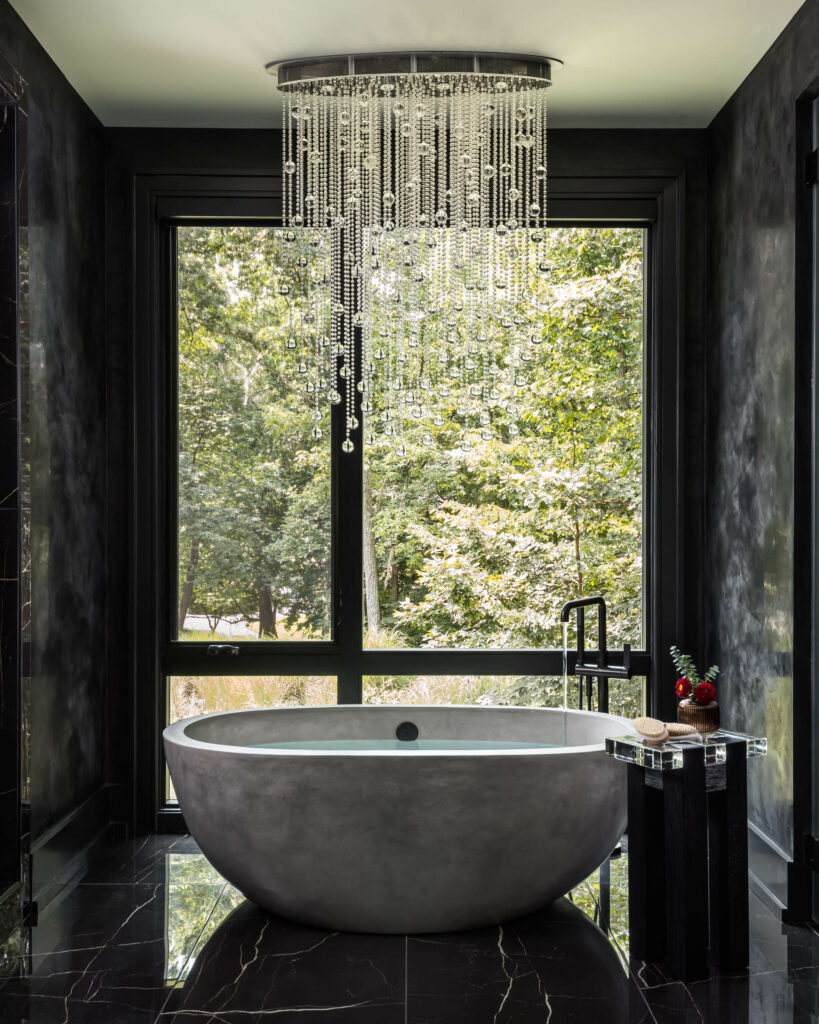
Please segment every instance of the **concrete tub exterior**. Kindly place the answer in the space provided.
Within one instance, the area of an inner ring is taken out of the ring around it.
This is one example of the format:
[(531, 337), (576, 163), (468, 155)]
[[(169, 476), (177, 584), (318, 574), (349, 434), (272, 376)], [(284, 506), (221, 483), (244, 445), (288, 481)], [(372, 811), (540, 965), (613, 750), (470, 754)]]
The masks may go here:
[[(451, 706), (352, 706), (274, 709), (209, 714), (175, 723), (164, 731), (165, 753), (188, 828), (213, 866), (249, 898), (262, 907), (304, 923), (335, 930), (393, 933), (439, 932), (494, 924), (534, 910), (559, 898), (594, 870), (609, 854), (627, 825), (625, 766), (603, 753), (604, 736), (632, 731), (622, 718), (595, 713), (534, 708)], [(565, 744), (537, 750), (413, 751), (258, 749), (246, 744), (289, 740), (393, 738), (398, 724), (415, 722), (421, 738), (506, 740)]]

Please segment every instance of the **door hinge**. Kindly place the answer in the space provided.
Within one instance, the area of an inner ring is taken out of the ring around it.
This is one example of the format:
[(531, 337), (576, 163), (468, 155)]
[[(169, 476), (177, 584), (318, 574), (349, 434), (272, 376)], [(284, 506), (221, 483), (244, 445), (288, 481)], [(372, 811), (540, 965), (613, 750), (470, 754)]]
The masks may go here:
[(819, 184), (819, 148), (807, 154), (805, 161), (805, 184), (810, 187)]

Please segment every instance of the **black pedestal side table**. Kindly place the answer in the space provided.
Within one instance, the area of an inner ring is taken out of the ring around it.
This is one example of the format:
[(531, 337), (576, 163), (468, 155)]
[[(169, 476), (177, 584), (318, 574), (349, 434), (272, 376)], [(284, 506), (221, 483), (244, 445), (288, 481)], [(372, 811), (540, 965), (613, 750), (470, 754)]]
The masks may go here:
[(649, 746), (636, 736), (609, 737), (605, 742), (608, 754), (628, 763), (629, 929), (631, 956), (649, 962), (663, 962), (669, 975), (687, 982), (708, 977), (710, 965), (722, 971), (738, 971), (748, 966), (747, 759), (767, 754), (766, 739), (721, 730), (703, 738), (679, 739)]

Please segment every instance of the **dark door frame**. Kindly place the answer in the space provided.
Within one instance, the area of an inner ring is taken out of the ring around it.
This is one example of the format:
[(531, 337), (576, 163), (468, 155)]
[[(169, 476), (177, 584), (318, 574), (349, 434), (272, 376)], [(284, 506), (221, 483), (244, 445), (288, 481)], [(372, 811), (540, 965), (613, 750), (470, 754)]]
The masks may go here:
[[(173, 263), (173, 233), (168, 227), (175, 222), (274, 222), (280, 191), (280, 178), (260, 175), (187, 175), (136, 175), (134, 197), (134, 313), (131, 376), (132, 467), (130, 513), (131, 688), (135, 728), (133, 754), (134, 826), (141, 830), (178, 830), (183, 824), (178, 810), (162, 809), (163, 764), (159, 726), (164, 720), (164, 676), (180, 673), (217, 674), (223, 670), (205, 655), (205, 645), (171, 643), (169, 630), (170, 616), (161, 586), (168, 570), (167, 501), (171, 488), (161, 438), (169, 436), (168, 342), (173, 326), (167, 283)], [(665, 654), (672, 643), (699, 642), (698, 623), (690, 623), (684, 606), (696, 560), (683, 512), (685, 351), (685, 175), (670, 175), (550, 178), (549, 222), (648, 225), (646, 256), (647, 313), (646, 392), (645, 550), (646, 560), (646, 648), (633, 656), (634, 673), (648, 677), (648, 704), (653, 713), (669, 718), (675, 705)], [(361, 650), (361, 630), (354, 614), (330, 642), (313, 644), (255, 643), (242, 653), (242, 674), (306, 672), (338, 676), (340, 702), (360, 701), (360, 675), (390, 673), (399, 657), (402, 672), (560, 675), (563, 661), (560, 651), (397, 651)], [(336, 518), (336, 529), (344, 532), (338, 576), (360, 580), (360, 539), (356, 517)], [(346, 472), (335, 489), (336, 499), (346, 509), (360, 503), (360, 461), (358, 471)]]

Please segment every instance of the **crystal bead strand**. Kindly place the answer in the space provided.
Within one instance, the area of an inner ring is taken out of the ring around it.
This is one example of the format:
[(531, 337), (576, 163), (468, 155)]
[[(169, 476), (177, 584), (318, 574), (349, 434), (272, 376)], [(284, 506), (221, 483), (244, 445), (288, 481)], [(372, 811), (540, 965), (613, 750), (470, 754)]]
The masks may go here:
[[(529, 184), (531, 175), (530, 154), (530, 110), (534, 113), (534, 108), (530, 108), (531, 96), (528, 90), (522, 90), (519, 101), (520, 107), (525, 113), (524, 127), (521, 142), (523, 149), (519, 163), (520, 171), (521, 210), (522, 228), (518, 260), (518, 292), (516, 296), (515, 311), (516, 319), (527, 320), (521, 325), (525, 331), (524, 337), (528, 337), (529, 324), (526, 313), (529, 309), (529, 250), (531, 233), (532, 199)], [(528, 360), (528, 343), (524, 341), (524, 354)]]
[(374, 102), (370, 83), (365, 83), (363, 87), (371, 128), (363, 164), (365, 170), (366, 234), (367, 252), (362, 270), (368, 302), (363, 334), (362, 367), (362, 434), (365, 444), (372, 444), (374, 440), (372, 411), (373, 407), (373, 352), (380, 326), (379, 288), (380, 284), (380, 263), (378, 256), (377, 238), (380, 203), (378, 199), (380, 180), (375, 152), (380, 143), (380, 125), (377, 106)]
[(338, 389), (339, 358), (343, 352), (342, 333), (343, 327), (344, 305), (342, 301), (343, 277), (338, 271), (343, 256), (341, 234), (334, 222), (341, 202), (340, 185), (341, 168), (339, 159), (329, 159), (337, 138), (337, 114), (338, 106), (335, 96), (329, 103), (328, 143), (327, 148), (328, 161), (326, 172), (328, 184), (327, 204), (324, 210), (324, 220), (331, 239), (332, 250), (331, 263), (333, 270), (331, 277), (331, 352), (328, 400), (333, 405), (341, 404), (341, 396)]
[(491, 256), (487, 274), (490, 291), (489, 299), (490, 317), (488, 327), (493, 369), (499, 371), (501, 364), (501, 339), (498, 320), (498, 297), (495, 285), (495, 270), (503, 256), (503, 237), (505, 233), (504, 214), (502, 195), (502, 184), (503, 180), (501, 169), (504, 162), (504, 157), (501, 109), (493, 90), (487, 102), (487, 106), (492, 123), (494, 139), (493, 162), (493, 180), (495, 184), (495, 200), (491, 230)]
[[(292, 97), (289, 93), (284, 96), (283, 109), (283, 221), (285, 229), (283, 233), (285, 248), (291, 247), (295, 239), (295, 234), (290, 227), (290, 222), (292, 215), (292, 179), (296, 168), (292, 158), (292, 145), (293, 129), (292, 110), (293, 102)], [(287, 305), (287, 312), (288, 326), (285, 338), (285, 347), (289, 349), (296, 349), (295, 326), (295, 305), (291, 300)], [(281, 295), (281, 282), (278, 290)]]
[(344, 394), (345, 406), (345, 436), (341, 449), (348, 453), (353, 451), (355, 446), (350, 435), (357, 425), (355, 414), (355, 393), (356, 371), (355, 344), (356, 330), (364, 322), (358, 285), (353, 266), (360, 255), (359, 211), (353, 195), (358, 187), (359, 169), (353, 140), (358, 141), (355, 129), (358, 108), (354, 101), (356, 91), (351, 88), (343, 97), (340, 113), (341, 126), (345, 129), (344, 135), (339, 137), (339, 151), (342, 157), (344, 190), (343, 219), (342, 229), (346, 240), (352, 240), (352, 245), (346, 244), (343, 259), (346, 303), (343, 377), (345, 384)]
[(406, 219), (407, 192), (406, 139), (404, 132), (407, 123), (404, 117), (406, 110), (406, 100), (396, 97), (393, 104), (395, 144), (394, 151), (395, 182), (392, 192), (395, 197), (393, 211), (393, 235), (396, 252), (396, 264), (399, 274), (396, 291), (396, 302), (400, 314), (393, 318), (389, 365), (389, 382), (392, 435), (396, 437), (396, 449), (400, 444), (402, 423), (400, 385), (400, 354), (406, 342), (405, 333), (408, 328), (405, 312), (408, 304), (406, 253), (404, 226)]
[[(321, 396), (322, 366), (325, 355), (322, 344), (324, 329), (322, 312), (326, 305), (323, 301), (323, 251), (319, 248), (321, 240), (315, 220), (315, 194), (320, 176), (311, 170), (312, 165), (308, 165), (308, 178), (307, 193), (304, 198), (304, 222), (302, 231), (306, 238), (308, 249), (312, 249), (315, 266), (315, 278), (310, 266), (309, 257), (303, 271), (308, 285), (308, 313), (313, 341), (312, 366), (308, 367), (308, 377), (305, 383), (305, 391), (313, 396), (313, 409), (311, 415), (314, 424), (312, 432), (314, 438), (319, 439), (323, 436), (321, 424), (322, 419)], [(317, 145), (316, 138), (321, 138), (321, 108), (317, 103), (311, 128), (313, 137), (312, 146)]]
[[(456, 226), (455, 237), (455, 246), (457, 257), (457, 276), (459, 297), (469, 319), (471, 314), (471, 297), (465, 288), (465, 241), (468, 228), (466, 205), (466, 183), (467, 173), (471, 160), (467, 135), (466, 112), (466, 92), (469, 84), (462, 80), (458, 82), (454, 101), (455, 125), (452, 129), (458, 140), (458, 168), (455, 181), (453, 219)], [(464, 374), (464, 356), (461, 331), (457, 329), (453, 334), (453, 342), (450, 353), (449, 377), (452, 382), (461, 381), (461, 404), (455, 411), (464, 421), (464, 431), (466, 427), (466, 400)]]
[[(332, 232), (328, 230), (326, 210), (330, 203), (330, 179), (328, 162), (325, 166), (325, 173), (318, 176), (314, 214), (314, 221), (321, 234), (325, 265), (324, 274), (322, 278), (324, 306), (324, 335), (323, 339), (324, 359), (319, 378), (319, 389), (328, 400), (330, 391), (335, 385), (335, 380), (327, 364), (332, 359), (333, 335), (333, 247)], [(325, 89), (322, 94), (320, 131), (321, 149), (326, 154), (330, 152), (330, 113), (332, 102), (329, 98), (331, 94)]]
[(410, 79), (405, 90), (406, 106), (401, 127), (405, 178), (402, 192), (404, 202), (402, 232), (405, 244), (405, 269), (406, 281), (404, 294), (408, 297), (409, 305), (396, 355), (398, 434), (397, 453), (405, 452), (404, 440), (408, 417), (406, 376), (413, 331), (415, 327), (411, 313), (418, 308), (419, 291), (416, 278), (417, 254), (417, 197), (416, 164), (418, 157), (417, 149), (416, 126), (413, 116), (413, 106), (415, 91), (415, 80)]
[[(383, 347), (388, 344), (388, 327), (390, 312), (387, 305), (389, 292), (391, 264), (384, 224), (386, 218), (383, 205), (383, 194), (388, 189), (389, 169), (389, 154), (388, 147), (391, 128), (390, 120), (391, 116), (388, 99), (377, 88), (376, 93), (376, 101), (379, 117), (379, 124), (382, 134), (379, 142), (381, 153), (373, 188), (376, 211), (374, 232), (377, 236), (380, 255), (381, 268), (380, 311), (379, 330), (375, 352), (383, 359)], [(374, 398), (380, 366), (375, 360), (375, 354), (371, 367), (371, 405), (375, 408)], [(374, 418), (371, 422), (375, 425)]]
[[(304, 312), (302, 329), (304, 337), (303, 354), (298, 366), (298, 371), (304, 378), (304, 391), (309, 394), (315, 387), (315, 354), (315, 346), (310, 344), (314, 340), (313, 319), (313, 301), (315, 297), (310, 266), (311, 262), (311, 246), (312, 236), (309, 225), (309, 211), (304, 199), (310, 192), (315, 170), (314, 164), (308, 162), (305, 167), (305, 175), (299, 180), (300, 188), (296, 203), (297, 209), (294, 219), (297, 223), (297, 228), (299, 239), (299, 252), (298, 263), (303, 294)], [(311, 115), (303, 119), (303, 129), (308, 140), (308, 149), (312, 152), (315, 142), (315, 120)]]
[(546, 242), (547, 235), (548, 175), (547, 146), (547, 122), (548, 114), (545, 96), (539, 91), (537, 98), (539, 122), (541, 126), (540, 141), (542, 155), (539, 167), (535, 169), (535, 181), (539, 182), (542, 193), (541, 203), (542, 211), (542, 233), (543, 241), (540, 248), (540, 257), (544, 274), (548, 273), (548, 250)]
[[(445, 308), (446, 284), (444, 267), (448, 266), (449, 233), (445, 194), (450, 155), (447, 148), (446, 119), (445, 101), (440, 91), (440, 80), (436, 79), (433, 86), (432, 101), (436, 153), (437, 179), (434, 200), (434, 219), (435, 229), (439, 236), (439, 242), (436, 254), (436, 269), (437, 309), (442, 312)], [(431, 411), (431, 425), (437, 426), (438, 412), (440, 395), (438, 391), (441, 379), (441, 354), (446, 341), (439, 330), (430, 352), (429, 363), (430, 393), (435, 408)]]
[(517, 175), (518, 149), (516, 138), (516, 117), (517, 103), (515, 95), (510, 92), (504, 92), (504, 107), (508, 153), (507, 159), (510, 167), (508, 183), (509, 214), (507, 224), (509, 231), (507, 246), (508, 255), (505, 264), (505, 299), (503, 311), (507, 350), (510, 354), (509, 415), (508, 432), (510, 436), (515, 436), (519, 431), (518, 422), (517, 383), (519, 363), (519, 344), (514, 327), (516, 287), (516, 267), (517, 261), (514, 254), (518, 225), (517, 211), (518, 203)]
[(476, 377), (477, 362), (475, 358), (477, 347), (476, 335), (480, 321), (481, 295), (478, 285), (478, 275), (475, 260), (476, 247), (475, 240), (479, 224), (481, 196), (478, 190), (480, 163), (479, 131), (476, 115), (477, 97), (475, 81), (470, 81), (466, 99), (466, 121), (470, 160), (466, 173), (465, 189), (469, 228), (464, 240), (464, 253), (465, 273), (471, 307), (469, 328), (464, 339), (463, 363), (465, 418), (462, 450), (467, 451), (473, 450), (471, 428), (477, 424), (477, 399), (479, 395), (479, 387)]
[(485, 295), (488, 289), (486, 278), (488, 243), (491, 244), (487, 230), (490, 223), (492, 171), (491, 158), (491, 134), (490, 125), (482, 105), (480, 95), (475, 95), (475, 117), (481, 134), (482, 144), (479, 153), (478, 180), (480, 195), (477, 238), (477, 252), (475, 256), (477, 282), (482, 298), (479, 321), (476, 327), (476, 340), (481, 386), (478, 420), (482, 439), (487, 439), (484, 435), (489, 422), (488, 401), (488, 376), (489, 354), (488, 345), (482, 345), (477, 338), (478, 331), (485, 328)]
[(362, 364), (363, 391), (362, 408), (365, 439), (367, 443), (373, 443), (374, 352), (381, 326), (381, 310), (380, 301), (381, 287), (378, 236), (380, 229), (381, 189), (380, 162), (377, 156), (381, 143), (380, 106), (374, 93), (374, 81), (369, 79), (362, 84), (366, 100), (371, 127), (364, 164), (366, 175), (365, 199), (367, 204), (367, 222), (369, 237), (369, 249), (363, 271), (368, 292), (371, 312), (369, 322), (365, 323), (364, 343), (365, 347)]
[[(333, 404), (344, 402), (344, 450), (354, 450), (351, 434), (356, 428), (355, 387), (362, 392), (362, 409), (369, 415), (379, 386), (384, 430), (402, 451), (404, 433), (419, 422), (424, 444), (432, 442), (430, 426), (444, 424), (436, 403), (449, 405), (457, 381), (457, 414), (462, 423), (462, 447), (468, 450), (475, 417), (483, 440), (492, 436), (492, 407), (503, 400), (509, 437), (518, 433), (518, 394), (540, 338), (530, 312), (543, 298), (543, 281), (547, 271), (545, 89), (529, 80), (488, 75), (400, 75), (299, 82), (285, 89), (283, 156), (284, 241), (297, 264), (290, 276), (280, 277), (279, 292), (288, 299), (286, 346), (295, 349), (301, 335), (302, 353), (297, 365), (320, 433), (320, 393)], [(504, 397), (497, 388), (501, 372), (506, 380)], [(341, 397), (338, 379), (348, 382)]]

